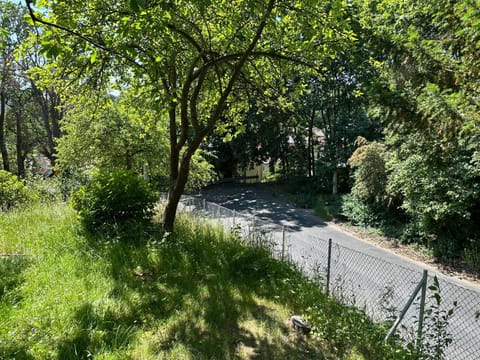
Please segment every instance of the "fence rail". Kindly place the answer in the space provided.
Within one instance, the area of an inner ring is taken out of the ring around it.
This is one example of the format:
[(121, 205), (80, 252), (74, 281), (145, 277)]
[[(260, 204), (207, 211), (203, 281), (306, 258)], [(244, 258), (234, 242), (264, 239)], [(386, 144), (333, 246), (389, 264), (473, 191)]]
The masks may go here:
[(344, 303), (362, 308), (375, 321), (390, 321), (396, 327), (390, 331), (407, 343), (417, 342), (420, 335), (420, 344), (426, 353), (444, 352), (440, 358), (466, 360), (480, 359), (480, 323), (479, 319), (480, 301), (480, 294), (473, 290), (422, 272), (403, 267), (341, 245), (330, 239), (300, 236), (286, 226), (281, 226), (259, 218), (250, 213), (238, 212), (207, 201), (199, 197), (184, 197), (182, 201), (182, 209), (213, 220), (228, 229), (235, 229), (246, 242), (262, 246), (268, 249), (273, 257), (296, 264), (307, 275), (320, 279), (325, 291)]

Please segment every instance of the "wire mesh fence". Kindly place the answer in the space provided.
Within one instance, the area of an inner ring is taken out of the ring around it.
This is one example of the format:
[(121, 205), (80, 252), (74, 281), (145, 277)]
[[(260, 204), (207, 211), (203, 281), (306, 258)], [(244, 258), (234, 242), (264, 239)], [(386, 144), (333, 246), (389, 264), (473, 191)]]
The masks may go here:
[[(253, 214), (235, 211), (207, 201), (199, 197), (184, 197), (181, 207), (185, 210), (211, 220), (229, 230), (232, 229), (248, 243), (267, 248), (273, 257), (293, 263), (307, 275), (318, 280), (320, 285), (333, 296), (347, 305), (361, 308), (374, 320), (380, 322), (393, 322), (404, 310), (406, 311), (395, 334), (406, 343), (415, 343), (421, 333), (421, 345), (425, 353), (434, 358), (472, 360), (480, 358), (480, 322), (479, 318), (480, 304), (480, 293), (445, 279), (438, 280), (435, 276), (429, 275), (426, 282), (427, 294), (423, 305), (420, 295), (414, 297), (413, 304), (407, 308), (405, 306), (422, 280), (422, 272), (407, 268), (338, 244), (333, 241), (312, 236), (301, 236), (287, 227), (259, 218)], [(420, 317), (424, 320), (418, 333)], [(421, 307), (425, 312), (421, 317)]]

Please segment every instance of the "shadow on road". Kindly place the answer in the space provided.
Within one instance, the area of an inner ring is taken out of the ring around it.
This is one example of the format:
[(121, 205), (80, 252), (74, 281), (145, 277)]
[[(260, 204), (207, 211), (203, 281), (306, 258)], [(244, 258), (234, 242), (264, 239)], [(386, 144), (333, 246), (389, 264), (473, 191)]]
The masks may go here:
[(210, 186), (202, 190), (200, 194), (205, 199), (210, 202), (216, 203), (232, 210), (254, 214), (261, 219), (271, 221), (278, 225), (285, 225), (290, 226), (291, 230), (298, 231), (303, 228), (322, 227), (327, 225), (324, 221), (310, 213), (308, 210), (295, 208), (287, 199), (270, 185), (266, 184), (221, 184)]

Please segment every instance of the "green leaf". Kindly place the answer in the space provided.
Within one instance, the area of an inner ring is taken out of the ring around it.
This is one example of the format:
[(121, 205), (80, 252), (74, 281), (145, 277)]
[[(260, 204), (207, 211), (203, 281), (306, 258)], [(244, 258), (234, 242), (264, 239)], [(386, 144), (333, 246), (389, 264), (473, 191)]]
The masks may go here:
[(146, 0), (130, 0), (130, 7), (133, 11), (138, 12), (143, 8), (146, 6)]
[(138, 12), (140, 9), (139, 5), (137, 0), (130, 0), (130, 7), (133, 11)]
[(93, 64), (96, 62), (97, 56), (96, 52), (93, 52), (90, 56), (90, 63)]

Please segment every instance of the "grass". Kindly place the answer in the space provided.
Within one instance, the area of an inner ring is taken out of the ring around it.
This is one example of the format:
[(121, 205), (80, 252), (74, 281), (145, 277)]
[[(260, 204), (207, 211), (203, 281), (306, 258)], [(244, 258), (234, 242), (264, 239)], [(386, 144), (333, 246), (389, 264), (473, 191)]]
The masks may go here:
[(343, 218), (342, 211), (342, 203), (341, 196), (337, 195), (325, 194), (321, 194), (316, 197), (316, 200), (314, 206), (314, 210), (315, 214), (325, 220), (330, 221), (337, 219)]
[[(61, 204), (52, 204), (48, 207), (36, 206), (29, 209), (0, 213), (0, 250), (2, 254), (25, 254), (25, 256), (0, 256), (0, 359), (318, 359), (409, 359), (409, 353), (383, 343), (384, 328), (371, 323), (361, 311), (346, 307), (324, 296), (318, 286), (287, 265), (273, 260), (263, 250), (245, 246), (238, 238), (188, 216), (180, 216), (174, 233), (165, 239), (154, 226), (150, 229), (136, 229), (131, 234), (95, 235), (84, 232), (71, 209)], [(291, 314), (304, 314), (314, 325), (313, 334), (307, 337), (296, 333), (287, 322)]]
[(337, 195), (325, 194), (297, 193), (285, 193), (289, 201), (293, 203), (296, 207), (303, 208), (313, 209), (316, 215), (327, 221), (331, 221), (335, 219), (343, 218), (342, 213), (342, 203), (341, 196)]

